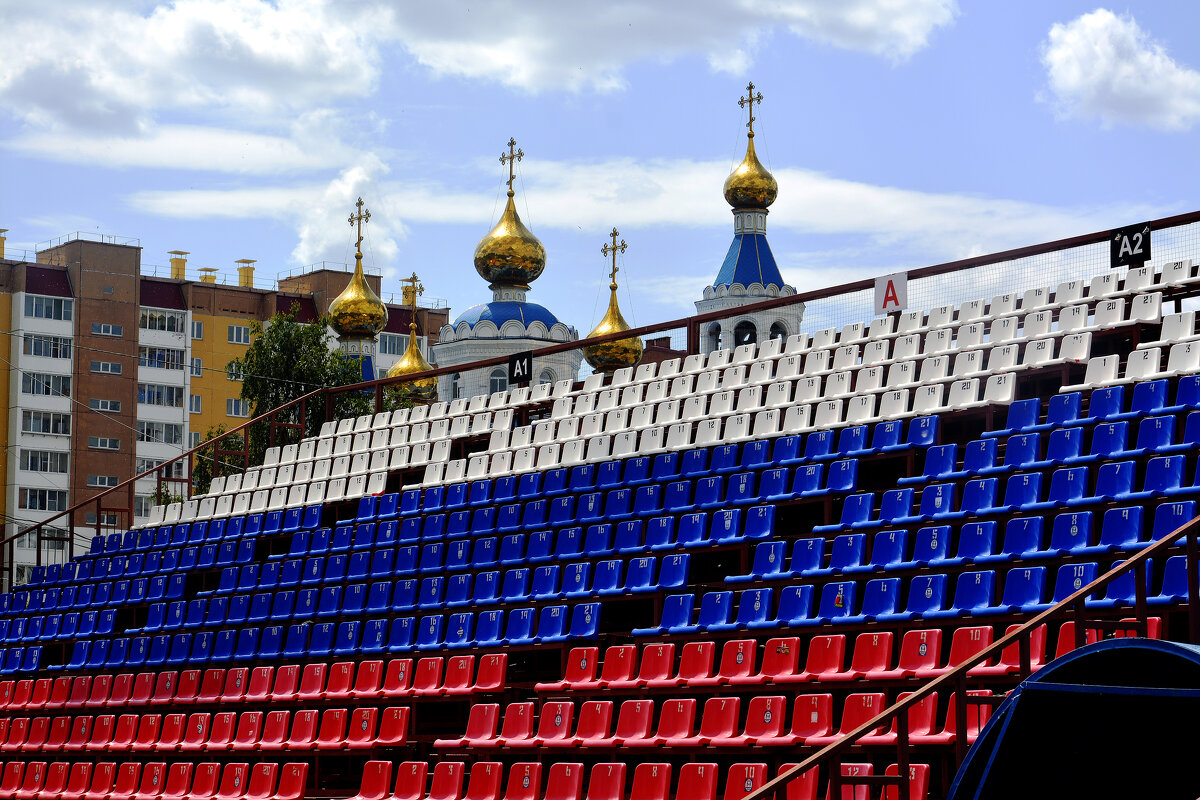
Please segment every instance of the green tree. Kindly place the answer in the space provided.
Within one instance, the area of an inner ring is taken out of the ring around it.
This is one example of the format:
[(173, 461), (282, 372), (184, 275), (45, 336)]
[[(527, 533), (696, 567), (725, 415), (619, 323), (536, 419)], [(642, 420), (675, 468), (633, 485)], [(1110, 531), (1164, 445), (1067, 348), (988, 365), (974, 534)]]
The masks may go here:
[[(193, 494), (205, 494), (214, 478), (220, 476), (228, 476), (241, 471), (241, 463), (232, 463), (228, 457), (217, 458), (215, 445), (210, 444), (199, 449), (193, 456), (192, 477)], [(222, 441), (222, 450), (241, 450), (242, 438), (240, 434), (234, 434)], [(203, 437), (203, 442), (209, 442), (226, 431), (223, 425), (209, 427)]]
[[(362, 381), (360, 364), (332, 349), (327, 317), (323, 315), (310, 325), (297, 321), (298, 306), (293, 305), (291, 311), (278, 313), (263, 324), (256, 321), (251, 323), (252, 343), (243, 357), (230, 361), (226, 369), (243, 374), (241, 397), (249, 404), (252, 417), (260, 416), (319, 388), (344, 386)], [(372, 394), (343, 393), (334, 400), (334, 419), (364, 414), (372, 411)], [(307, 405), (303, 431), (287, 429), (291, 434), (285, 443), (297, 441), (303, 436), (316, 435), (325, 419), (325, 403), (321, 401)], [(265, 423), (249, 428), (250, 464), (261, 462), (269, 441), (269, 428)], [(300, 423), (299, 412), (296, 407), (278, 422)]]

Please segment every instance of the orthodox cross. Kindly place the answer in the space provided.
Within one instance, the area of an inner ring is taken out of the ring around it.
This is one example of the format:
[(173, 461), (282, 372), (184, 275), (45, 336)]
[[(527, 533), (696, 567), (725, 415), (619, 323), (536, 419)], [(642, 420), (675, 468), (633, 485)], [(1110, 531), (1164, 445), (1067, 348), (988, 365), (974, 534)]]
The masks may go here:
[(353, 213), (348, 217), (349, 224), (353, 227), (357, 225), (357, 233), (356, 250), (360, 252), (359, 256), (361, 259), (361, 243), (363, 239), (362, 230), (362, 224), (369, 221), (370, 217), (370, 211), (364, 208), (364, 202), (360, 196), (356, 203), (357, 213)]
[(407, 288), (411, 288), (411, 298), (410, 309), (411, 313), (410, 330), (415, 331), (417, 327), (416, 323), (417, 311), (417, 297), (422, 294), (424, 289), (423, 285), (419, 283), (417, 274), (414, 271), (409, 278), (400, 279), (401, 284), (408, 284)]
[(509, 149), (508, 153), (504, 153), (498, 158), (501, 164), (507, 164), (509, 169), (509, 176), (507, 182), (509, 195), (513, 195), (513, 183), (515, 179), (514, 168), (515, 170), (515, 162), (521, 161), (524, 155), (523, 150), (515, 149), (516, 145), (515, 138), (511, 138), (507, 144)]
[(747, 123), (749, 130), (749, 135), (753, 137), (753, 123), (756, 119), (753, 113), (753, 103), (760, 103), (764, 100), (761, 91), (756, 96), (754, 93), (754, 85), (751, 81), (747, 87), (747, 95), (740, 98), (738, 102), (739, 107), (749, 107), (749, 119)]
[(619, 270), (617, 263), (617, 254), (626, 252), (627, 247), (626, 242), (622, 239), (618, 246), (617, 239), (619, 235), (619, 231), (614, 227), (609, 235), (612, 240), (612, 245), (606, 244), (602, 247), (602, 255), (607, 256), (611, 254), (612, 258), (612, 265), (610, 273), (610, 289), (617, 289), (616, 278), (616, 274)]

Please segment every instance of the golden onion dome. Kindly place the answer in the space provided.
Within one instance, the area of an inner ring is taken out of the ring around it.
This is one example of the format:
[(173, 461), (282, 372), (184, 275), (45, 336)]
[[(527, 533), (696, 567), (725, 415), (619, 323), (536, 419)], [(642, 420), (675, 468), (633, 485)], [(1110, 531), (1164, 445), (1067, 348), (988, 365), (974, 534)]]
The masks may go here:
[(356, 256), (355, 272), (347, 286), (329, 305), (330, 324), (340, 337), (375, 337), (385, 327), (388, 317), (387, 308), (368, 284), (363, 273), (361, 251)]
[(754, 133), (750, 131), (746, 156), (727, 178), (724, 184), (724, 198), (734, 209), (751, 208), (767, 208), (775, 201), (778, 191), (777, 181), (759, 160), (756, 154), (753, 139)]
[[(583, 356), (596, 372), (611, 373), (622, 367), (632, 367), (641, 361), (644, 348), (641, 338), (636, 336), (583, 347)], [(588, 338), (629, 330), (631, 326), (627, 323), (620, 311), (617, 299), (617, 286), (614, 281), (610, 286), (610, 298), (607, 310), (599, 324), (588, 334)]]
[(546, 258), (545, 248), (540, 241), (522, 222), (517, 213), (514, 201), (514, 194), (510, 189), (504, 211), (498, 223), (479, 243), (474, 253), (474, 264), (478, 273), (492, 285), (512, 285), (527, 288), (529, 283), (538, 278), (544, 269)]
[[(416, 325), (414, 321), (411, 325), (408, 345), (403, 355), (386, 373), (386, 378), (398, 378), (430, 370), (431, 366), (423, 356), (417, 344)], [(436, 399), (438, 381), (437, 376), (414, 380), (404, 381), (399, 384), (398, 393), (418, 403), (430, 403)]]

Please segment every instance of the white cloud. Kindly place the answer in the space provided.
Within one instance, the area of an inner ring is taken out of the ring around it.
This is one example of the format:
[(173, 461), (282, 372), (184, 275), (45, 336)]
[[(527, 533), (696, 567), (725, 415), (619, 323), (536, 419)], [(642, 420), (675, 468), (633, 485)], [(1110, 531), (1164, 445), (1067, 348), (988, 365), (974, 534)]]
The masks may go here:
[(1141, 125), (1164, 130), (1188, 130), (1200, 120), (1200, 72), (1174, 61), (1162, 45), (1152, 40), (1131, 16), (1118, 16), (1102, 8), (1067, 23), (1053, 25), (1043, 49), (1042, 61), (1047, 71), (1049, 87), (1061, 112), (1066, 115), (1098, 119), (1106, 126), (1117, 124)]

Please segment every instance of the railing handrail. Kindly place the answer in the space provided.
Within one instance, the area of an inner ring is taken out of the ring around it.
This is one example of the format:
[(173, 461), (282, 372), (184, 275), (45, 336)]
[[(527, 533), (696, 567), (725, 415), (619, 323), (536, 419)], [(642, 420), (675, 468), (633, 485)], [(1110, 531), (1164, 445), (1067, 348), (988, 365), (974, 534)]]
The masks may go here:
[[(998, 655), (1011, 644), (1026, 639), (1041, 625), (1074, 609), (1077, 613), (1085, 607), (1084, 600), (1131, 570), (1135, 570), (1135, 614), (1144, 624), (1146, 594), (1145, 565), (1148, 560), (1173, 548), (1180, 538), (1188, 536), (1187, 573), (1189, 596), (1189, 629), (1194, 642), (1200, 617), (1196, 614), (1197, 592), (1200, 578), (1195, 561), (1196, 532), (1200, 525), (1200, 517), (1196, 517), (1169, 534), (1151, 543), (1066, 598), (1041, 612), (954, 667), (929, 681), (835, 741), (821, 748), (786, 771), (745, 796), (742, 800), (763, 800), (812, 769), (818, 768), (835, 756), (853, 745), (858, 739), (898, 718), (904, 719), (897, 728), (907, 728), (907, 716), (903, 713), (946, 684), (957, 684), (966, 678), (971, 668)], [(1075, 634), (1077, 642), (1086, 634), (1077, 622)], [(960, 718), (966, 713), (961, 701), (956, 709)], [(956, 727), (956, 737), (966, 737), (967, 731)]]

